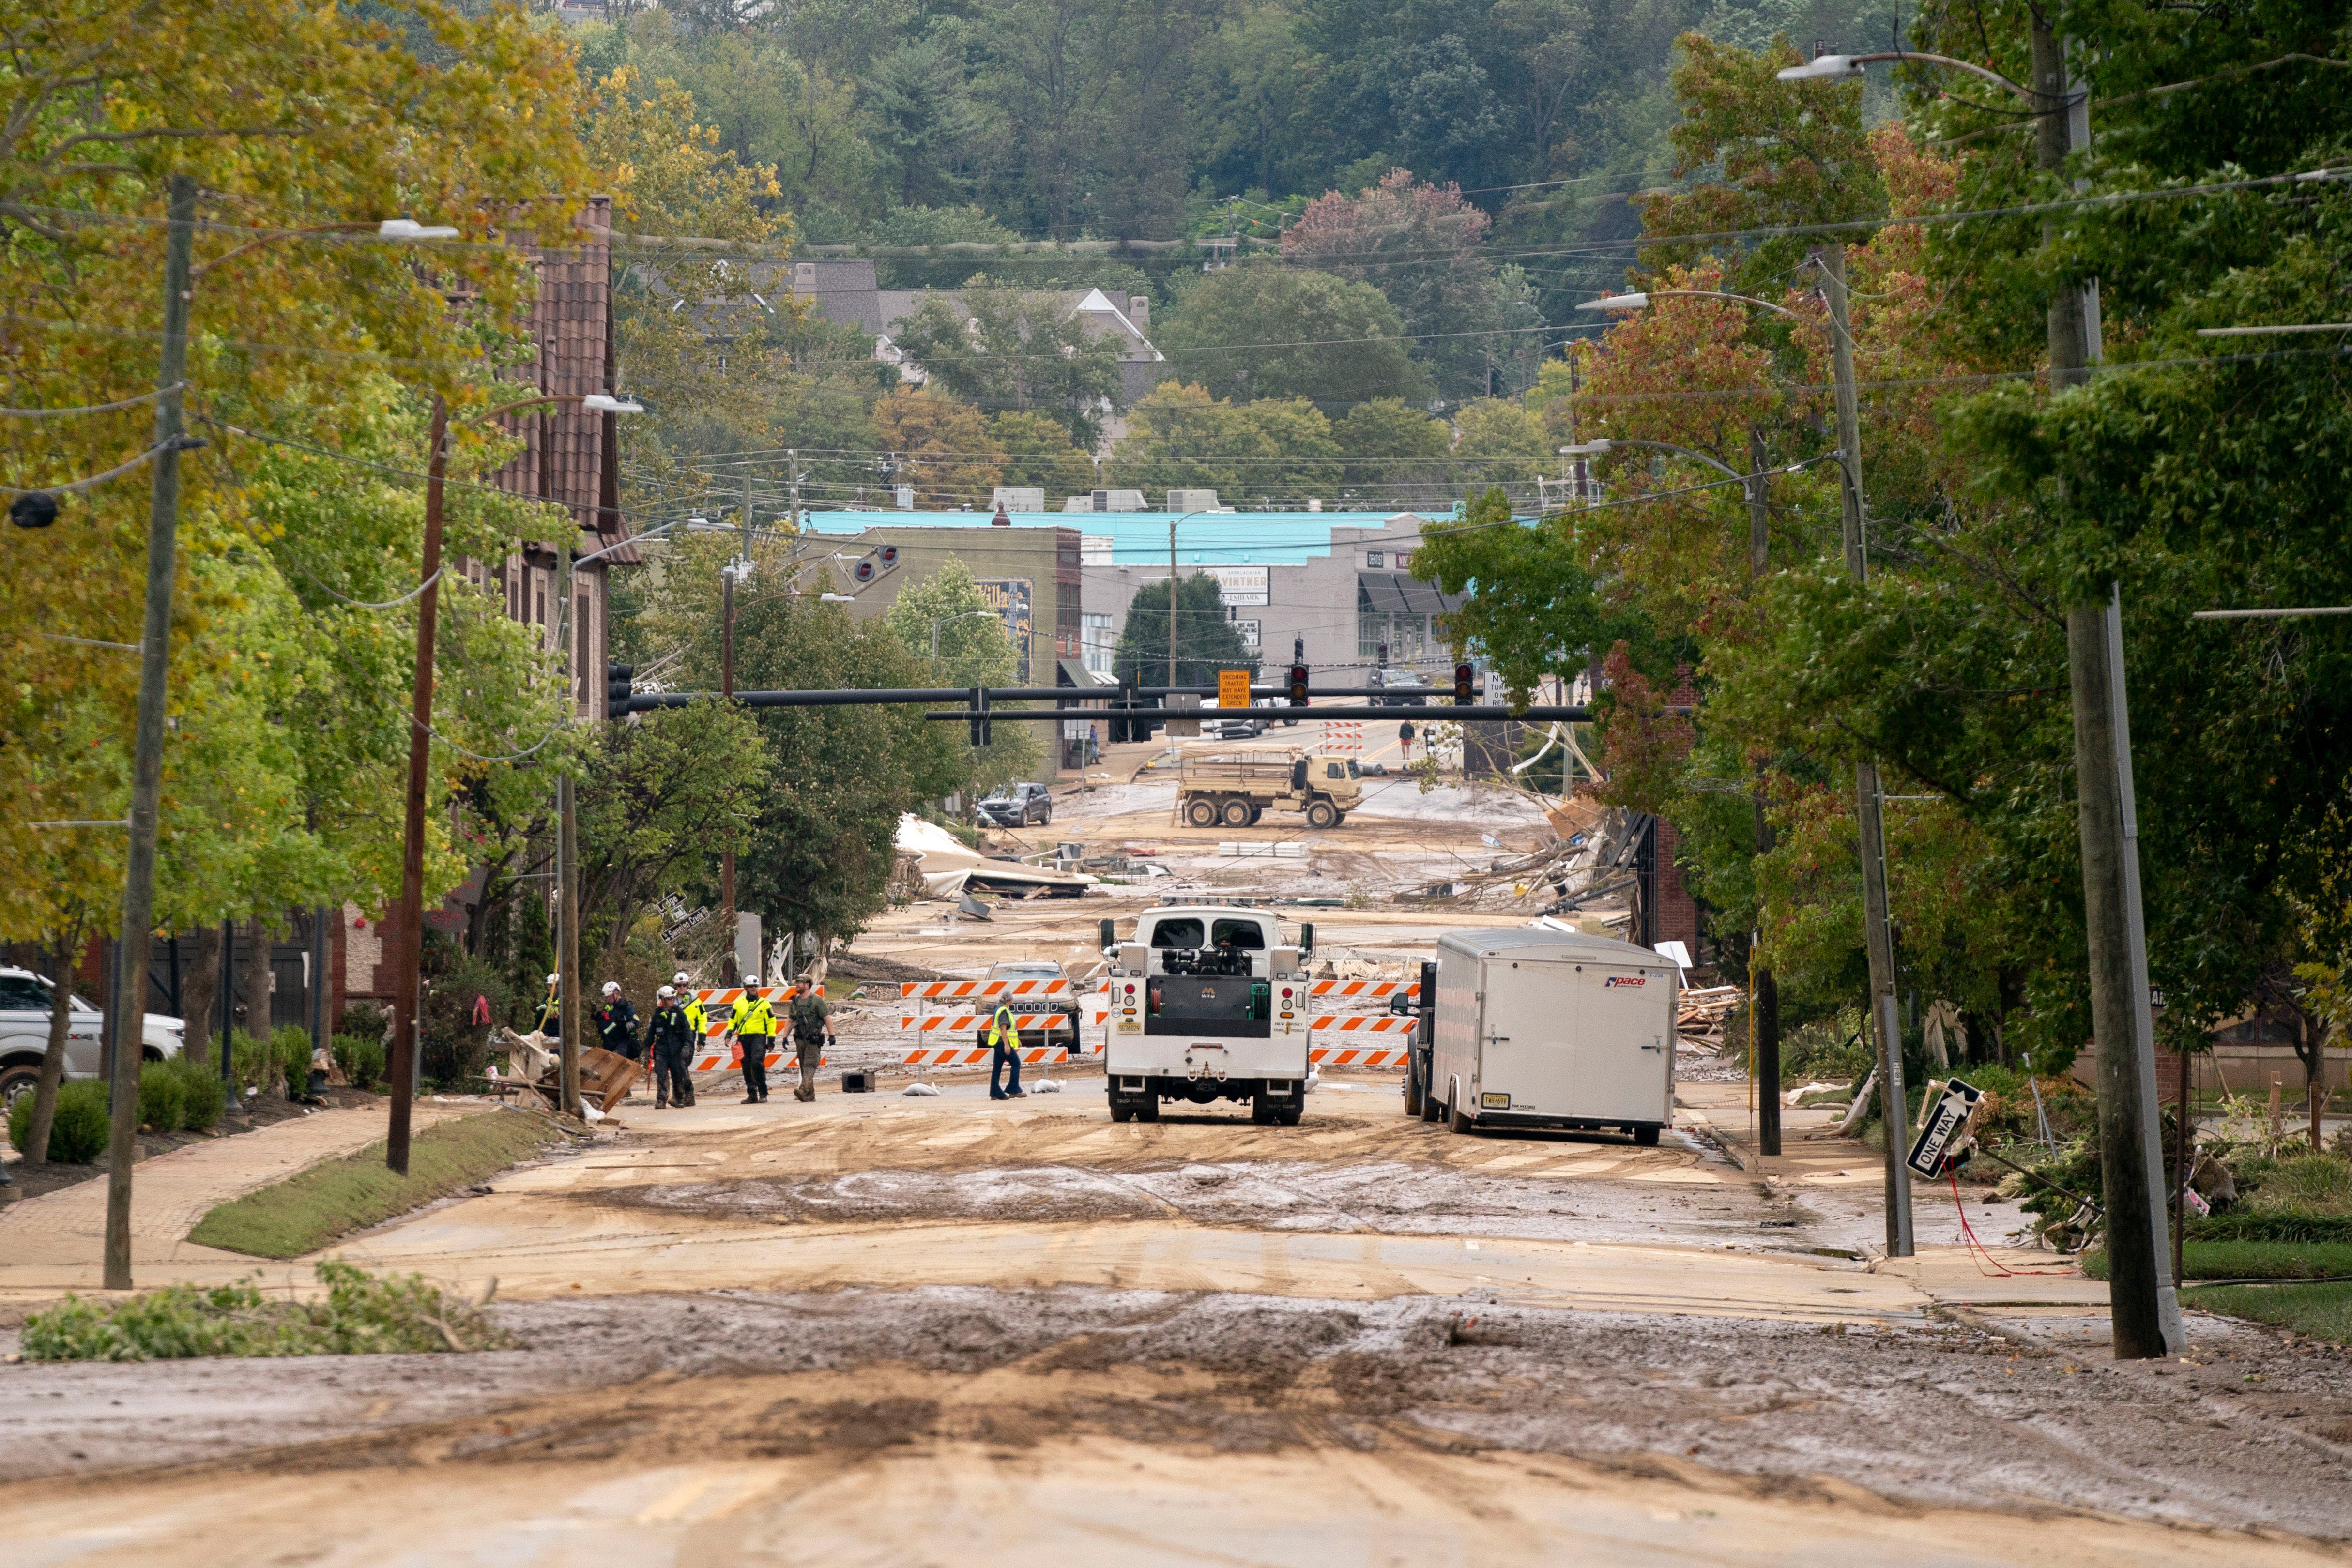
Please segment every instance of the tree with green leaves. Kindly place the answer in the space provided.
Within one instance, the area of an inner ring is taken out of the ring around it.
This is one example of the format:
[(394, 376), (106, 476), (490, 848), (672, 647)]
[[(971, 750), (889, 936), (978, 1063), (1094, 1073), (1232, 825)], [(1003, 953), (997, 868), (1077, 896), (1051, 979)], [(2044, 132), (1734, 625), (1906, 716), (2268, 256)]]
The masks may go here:
[(1174, 315), (1157, 330), (1156, 340), (1172, 361), (1180, 378), (1226, 400), (1303, 399), (1339, 412), (1349, 404), (1379, 398), (1426, 402), (1431, 382), (1413, 359), (1402, 319), (1379, 289), (1362, 282), (1262, 257), (1208, 274), (1180, 294)]
[[(1255, 674), (1261, 656), (1247, 647), (1223, 601), (1217, 580), (1204, 572), (1177, 579), (1175, 596), (1175, 685), (1214, 685), (1219, 670), (1245, 668)], [(1132, 597), (1114, 656), (1114, 673), (1119, 682), (1154, 685), (1169, 684), (1170, 593), (1167, 580), (1141, 584)]]
[[(902, 587), (886, 616), (887, 623), (909, 655), (920, 663), (926, 683), (934, 686), (1004, 686), (1016, 684), (1020, 652), (1000, 608), (991, 602), (961, 559), (950, 556), (929, 579)], [(1045, 747), (1037, 724), (1017, 721), (992, 727), (991, 744), (971, 750), (969, 770), (961, 792), (977, 798), (1035, 775)]]
[(1171, 488), (1213, 488), (1226, 506), (1277, 497), (1295, 506), (1307, 496), (1330, 493), (1338, 486), (1340, 471), (1328, 418), (1306, 400), (1218, 401), (1201, 386), (1165, 382), (1137, 402), (1108, 468), (1117, 483), (1153, 492)]
[(1118, 362), (1123, 339), (1095, 333), (1075, 310), (1076, 300), (1066, 293), (1006, 285), (979, 274), (966, 283), (956, 298), (929, 295), (895, 335), (898, 346), (946, 392), (985, 411), (1039, 412), (1061, 423), (1077, 445), (1090, 449), (1099, 442), (1103, 409), (1117, 406), (1124, 395)]

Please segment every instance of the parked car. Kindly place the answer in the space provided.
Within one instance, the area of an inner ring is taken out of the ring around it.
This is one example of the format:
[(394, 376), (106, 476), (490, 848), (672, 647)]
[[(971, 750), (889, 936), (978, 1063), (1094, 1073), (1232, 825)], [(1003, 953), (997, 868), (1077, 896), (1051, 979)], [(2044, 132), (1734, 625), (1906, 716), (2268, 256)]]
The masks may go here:
[[(54, 991), (47, 978), (26, 969), (0, 966), (0, 1109), (35, 1089), (51, 1024)], [(74, 994), (70, 998), (65, 1074), (68, 1079), (96, 1078), (100, 1065), (102, 1015), (96, 1005)], [(179, 1019), (151, 1013), (142, 1016), (142, 1057), (152, 1061), (179, 1056), (184, 1047), (184, 1025)]]
[[(990, 967), (985, 977), (988, 981), (1034, 982), (1033, 998), (1014, 988), (983, 999), (974, 1011), (985, 1010), (992, 1018), (999, 1000), (1012, 1008), (1015, 1015), (1057, 1013), (1061, 1016), (1043, 1030), (1030, 1029), (1021, 1030), (1021, 1043), (1024, 1047), (1063, 1047), (1076, 1052), (1079, 1046), (1078, 1030), (1081, 998), (1075, 990), (1067, 988), (1058, 994), (1046, 995), (1044, 985), (1068, 977), (1062, 964), (1048, 960), (1003, 961)], [(979, 1030), (979, 1043), (986, 1045), (986, 1027)]]
[(1225, 740), (1254, 738), (1264, 735), (1270, 727), (1268, 717), (1263, 713), (1254, 711), (1246, 713), (1239, 712), (1205, 717), (1202, 727), (1205, 736)]
[(1423, 706), (1428, 703), (1430, 687), (1426, 677), (1417, 671), (1393, 667), (1381, 667), (1374, 669), (1369, 685), (1381, 693), (1370, 698), (1370, 706)]
[(993, 826), (1012, 828), (1050, 824), (1053, 817), (1053, 803), (1049, 789), (1044, 784), (1024, 781), (1015, 784), (1003, 793), (982, 800), (978, 805), (977, 811), (982, 822)]

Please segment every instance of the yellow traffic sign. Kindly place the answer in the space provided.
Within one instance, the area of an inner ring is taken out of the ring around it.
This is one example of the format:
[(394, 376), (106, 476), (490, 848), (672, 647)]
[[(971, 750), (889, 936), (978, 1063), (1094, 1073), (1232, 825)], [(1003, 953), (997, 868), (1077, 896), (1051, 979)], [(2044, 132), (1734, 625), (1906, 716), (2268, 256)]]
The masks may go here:
[(1227, 709), (1246, 708), (1251, 705), (1251, 674), (1246, 670), (1220, 670), (1218, 679), (1218, 703), (1220, 707)]

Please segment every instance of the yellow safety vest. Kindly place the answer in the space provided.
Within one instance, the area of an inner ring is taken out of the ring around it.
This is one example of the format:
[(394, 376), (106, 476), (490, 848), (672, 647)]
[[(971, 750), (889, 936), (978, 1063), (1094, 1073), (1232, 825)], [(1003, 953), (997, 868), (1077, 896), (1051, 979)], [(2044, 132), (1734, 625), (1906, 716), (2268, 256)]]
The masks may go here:
[(992, 1047), (1017, 1049), (1019, 1045), (1019, 1031), (1013, 1021), (1013, 1017), (1008, 1005), (1001, 1005), (992, 1018), (989, 1041)]
[(731, 1008), (730, 1029), (739, 1036), (772, 1036), (776, 1031), (774, 1015), (768, 1000), (762, 996), (748, 995), (736, 1000)]
[(690, 994), (683, 1000), (683, 1010), (691, 1031), (698, 1042), (708, 1034), (708, 1017), (707, 1012), (698, 998)]

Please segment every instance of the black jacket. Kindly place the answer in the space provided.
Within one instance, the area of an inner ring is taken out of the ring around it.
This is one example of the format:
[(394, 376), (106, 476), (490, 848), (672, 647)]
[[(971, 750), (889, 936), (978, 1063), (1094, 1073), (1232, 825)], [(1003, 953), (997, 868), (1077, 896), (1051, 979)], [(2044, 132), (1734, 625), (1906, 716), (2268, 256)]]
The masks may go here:
[(635, 1043), (636, 1017), (633, 1005), (623, 996), (614, 998), (600, 1009), (597, 1019), (604, 1049), (625, 1054)]
[(682, 1007), (674, 1003), (657, 1004), (646, 1021), (648, 1043), (656, 1051), (669, 1049), (682, 1051), (690, 1048), (693, 1041), (692, 1030)]

